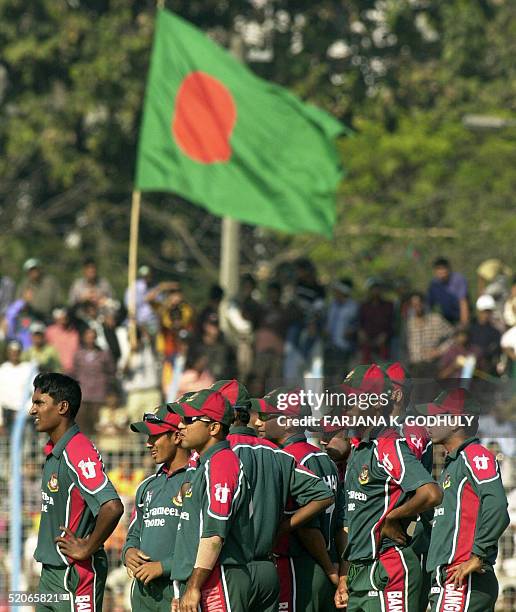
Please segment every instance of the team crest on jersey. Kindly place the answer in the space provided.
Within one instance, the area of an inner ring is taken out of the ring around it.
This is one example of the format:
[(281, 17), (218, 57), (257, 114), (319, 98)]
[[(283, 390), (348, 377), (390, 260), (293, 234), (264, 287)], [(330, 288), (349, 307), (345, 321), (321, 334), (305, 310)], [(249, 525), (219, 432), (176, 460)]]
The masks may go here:
[(52, 473), (52, 474), (47, 484), (48, 489), (53, 493), (57, 492), (59, 490), (59, 486), (58, 482), (57, 473)]
[(358, 479), (360, 484), (362, 485), (366, 485), (369, 481), (369, 473), (368, 466), (364, 465), (361, 470)]
[(443, 480), (442, 488), (445, 489), (449, 488), (451, 485), (451, 478), (450, 474), (447, 474), (447, 475), (444, 481)]
[(187, 491), (184, 494), (184, 498), (188, 498), (192, 497), (192, 489), (190, 486)]

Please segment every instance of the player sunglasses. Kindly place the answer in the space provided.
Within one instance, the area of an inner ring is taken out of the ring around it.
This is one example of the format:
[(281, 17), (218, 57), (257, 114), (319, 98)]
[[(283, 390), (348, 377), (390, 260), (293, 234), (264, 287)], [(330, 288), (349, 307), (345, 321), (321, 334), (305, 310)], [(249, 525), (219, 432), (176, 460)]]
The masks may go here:
[(197, 421), (201, 421), (207, 423), (212, 423), (213, 421), (207, 417), (201, 416), (182, 416), (183, 420), (186, 425), (192, 424), (193, 423)]
[(279, 414), (273, 414), (269, 413), (259, 412), (258, 415), (259, 420), (263, 422), (277, 418), (281, 415)]
[(160, 418), (158, 416), (153, 413), (144, 413), (143, 417), (143, 421), (151, 423), (171, 425), (171, 424)]

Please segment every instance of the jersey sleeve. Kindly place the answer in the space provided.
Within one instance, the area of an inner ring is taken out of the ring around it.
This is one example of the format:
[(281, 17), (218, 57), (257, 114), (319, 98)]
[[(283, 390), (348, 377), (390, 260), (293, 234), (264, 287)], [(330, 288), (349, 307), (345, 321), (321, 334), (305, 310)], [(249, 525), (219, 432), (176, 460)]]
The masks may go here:
[(201, 537), (206, 538), (214, 536), (219, 536), (224, 539), (227, 535), (235, 515), (239, 508), (242, 500), (244, 487), (248, 486), (239, 458), (231, 451), (227, 453), (221, 452), (216, 454), (204, 465), (205, 475), (205, 490), (202, 497), (202, 526)]
[(289, 474), (289, 493), (300, 508), (312, 501), (326, 499), (334, 494), (329, 491), (327, 485), (316, 475), (308, 469), (303, 466), (297, 465), (293, 457), (282, 451), (277, 451), (277, 455), (285, 469)]
[(122, 549), (122, 553), (121, 555), (123, 563), (125, 564), (125, 556), (128, 549), (133, 547), (140, 548), (142, 524), (143, 518), (143, 503), (142, 501), (143, 497), (142, 493), (145, 487), (140, 485), (137, 490), (135, 497), (135, 504), (131, 516), (125, 543)]
[(496, 554), (499, 539), (510, 523), (510, 519), (507, 508), (508, 504), (500, 473), (498, 464), (494, 456), (489, 451), (479, 444), (471, 444), (461, 453), (463, 457), (475, 489), (480, 499), (480, 506), (473, 544), (472, 553), (484, 558)]
[(389, 437), (378, 439), (375, 451), (377, 458), (379, 467), (401, 487), (406, 492), (414, 491), (421, 486), (435, 482), (431, 476), (421, 463), (410, 451), (405, 441), (400, 438)]
[(63, 452), (72, 480), (78, 488), (82, 497), (95, 518), (102, 505), (110, 500), (119, 499), (117, 492), (106, 474), (100, 454), (88, 438), (80, 433), (72, 438)]

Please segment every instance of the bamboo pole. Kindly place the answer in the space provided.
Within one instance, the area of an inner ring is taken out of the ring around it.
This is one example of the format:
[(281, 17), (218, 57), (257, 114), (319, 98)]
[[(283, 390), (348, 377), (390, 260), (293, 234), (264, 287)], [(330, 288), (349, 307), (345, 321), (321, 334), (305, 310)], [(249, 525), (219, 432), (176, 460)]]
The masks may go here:
[(133, 190), (131, 204), (130, 231), (129, 251), (128, 272), (128, 324), (129, 342), (131, 350), (135, 350), (137, 343), (136, 304), (136, 286), (138, 246), (139, 224), (141, 204), (141, 191), (137, 190)]

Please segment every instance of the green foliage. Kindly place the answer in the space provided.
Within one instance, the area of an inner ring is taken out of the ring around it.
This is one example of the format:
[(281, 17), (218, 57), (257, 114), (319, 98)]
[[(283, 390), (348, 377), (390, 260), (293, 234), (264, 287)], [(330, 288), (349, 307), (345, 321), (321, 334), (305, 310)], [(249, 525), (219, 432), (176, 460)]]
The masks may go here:
[[(167, 6), (229, 46), (231, 30), (251, 21), (269, 25), (267, 40), (274, 56), (271, 62), (250, 64), (257, 73), (293, 89), (304, 98), (326, 108), (355, 130), (355, 136), (338, 142), (347, 174), (338, 199), (339, 218), (333, 242), (307, 236), (287, 237), (259, 229), (244, 227), (242, 262), (251, 271), (266, 260), (281, 261), (281, 252), (312, 254), (325, 277), (346, 273), (360, 279), (372, 273), (409, 277), (421, 286), (428, 277), (428, 263), (437, 255), (446, 254), (472, 278), (477, 264), (487, 257), (500, 257), (515, 268), (513, 196), (516, 186), (516, 130), (472, 132), (461, 121), (467, 112), (513, 118), (516, 111), (516, 4), (507, 0), (348, 0), (275, 0), (270, 14), (259, 3), (246, 0), (168, 0)], [(0, 215), (2, 268), (17, 277), (24, 257), (37, 254), (67, 281), (75, 275), (83, 254), (97, 255), (102, 273), (109, 275), (121, 291), (125, 284), (130, 198), (138, 130), (153, 31), (155, 4), (152, 0), (0, 0)], [(144, 195), (140, 260), (152, 264), (164, 277), (172, 274), (185, 278), (199, 294), (213, 272), (195, 253), (195, 246), (217, 267), (220, 222), (202, 210), (169, 195)], [(453, 231), (442, 236), (434, 228)]]

